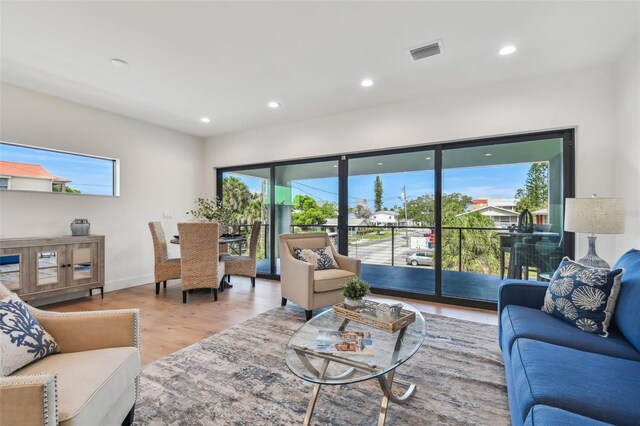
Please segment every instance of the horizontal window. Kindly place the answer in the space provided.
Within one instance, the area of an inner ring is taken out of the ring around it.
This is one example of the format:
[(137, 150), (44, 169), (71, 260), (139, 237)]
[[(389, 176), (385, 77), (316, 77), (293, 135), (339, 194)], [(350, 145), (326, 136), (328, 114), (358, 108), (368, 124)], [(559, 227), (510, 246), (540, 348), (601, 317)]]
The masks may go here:
[(66, 193), (115, 196), (119, 195), (118, 180), (118, 160), (87, 155), (52, 150), (3, 142), (0, 142), (0, 189), (11, 190)]

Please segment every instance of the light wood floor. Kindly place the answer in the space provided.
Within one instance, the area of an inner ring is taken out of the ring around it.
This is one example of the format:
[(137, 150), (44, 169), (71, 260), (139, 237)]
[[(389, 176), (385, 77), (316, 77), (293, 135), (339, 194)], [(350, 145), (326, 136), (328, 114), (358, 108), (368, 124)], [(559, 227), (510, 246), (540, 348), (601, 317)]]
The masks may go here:
[[(233, 277), (232, 282), (234, 287), (219, 294), (218, 302), (213, 302), (213, 295), (207, 292), (190, 293), (187, 305), (182, 303), (182, 294), (178, 281), (169, 282), (167, 290), (161, 290), (160, 295), (155, 296), (155, 283), (122, 290), (105, 293), (103, 300), (98, 295), (40, 307), (44, 309), (64, 312), (127, 308), (141, 308), (141, 352), (143, 366), (259, 314), (280, 305), (280, 285), (278, 281), (257, 279), (255, 290), (251, 285), (248, 278)], [(497, 314), (492, 311), (466, 308), (407, 299), (395, 298), (411, 304), (421, 311), (467, 320), (497, 325)]]

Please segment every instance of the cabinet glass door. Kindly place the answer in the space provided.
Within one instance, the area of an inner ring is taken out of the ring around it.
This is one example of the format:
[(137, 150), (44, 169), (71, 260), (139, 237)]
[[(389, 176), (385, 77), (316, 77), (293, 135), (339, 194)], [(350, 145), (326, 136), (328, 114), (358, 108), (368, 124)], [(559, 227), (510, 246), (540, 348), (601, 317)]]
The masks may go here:
[(98, 248), (97, 243), (86, 243), (84, 244), (76, 244), (68, 246), (68, 257), (70, 261), (68, 265), (71, 282), (75, 285), (82, 284), (86, 284), (98, 281), (97, 260), (97, 252)]
[(65, 276), (64, 278), (65, 258), (65, 246), (47, 246), (35, 247), (31, 249), (32, 262), (37, 266), (34, 271), (35, 275), (35, 284), (36, 288), (31, 290), (37, 291), (48, 289), (64, 286)]
[(0, 250), (0, 283), (15, 293), (20, 294), (27, 291), (26, 287), (28, 280), (24, 264), (27, 260), (24, 251), (20, 249), (6, 249)]

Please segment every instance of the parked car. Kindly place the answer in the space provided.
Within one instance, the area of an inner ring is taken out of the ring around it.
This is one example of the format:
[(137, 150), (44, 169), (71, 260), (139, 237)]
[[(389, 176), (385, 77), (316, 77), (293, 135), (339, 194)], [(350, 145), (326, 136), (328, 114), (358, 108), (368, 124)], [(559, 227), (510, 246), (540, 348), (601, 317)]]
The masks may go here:
[(419, 251), (414, 253), (410, 254), (406, 257), (406, 263), (409, 265), (416, 266), (420, 265), (423, 266), (433, 266), (433, 252), (427, 251)]

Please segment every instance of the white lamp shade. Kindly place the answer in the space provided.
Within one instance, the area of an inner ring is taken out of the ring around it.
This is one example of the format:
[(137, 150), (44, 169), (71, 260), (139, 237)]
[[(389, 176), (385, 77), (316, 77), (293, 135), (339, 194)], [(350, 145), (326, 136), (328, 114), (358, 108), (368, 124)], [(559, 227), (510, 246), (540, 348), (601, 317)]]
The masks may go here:
[(565, 217), (564, 230), (570, 232), (597, 234), (620, 234), (624, 232), (624, 199), (620, 198), (567, 198), (565, 208)]

